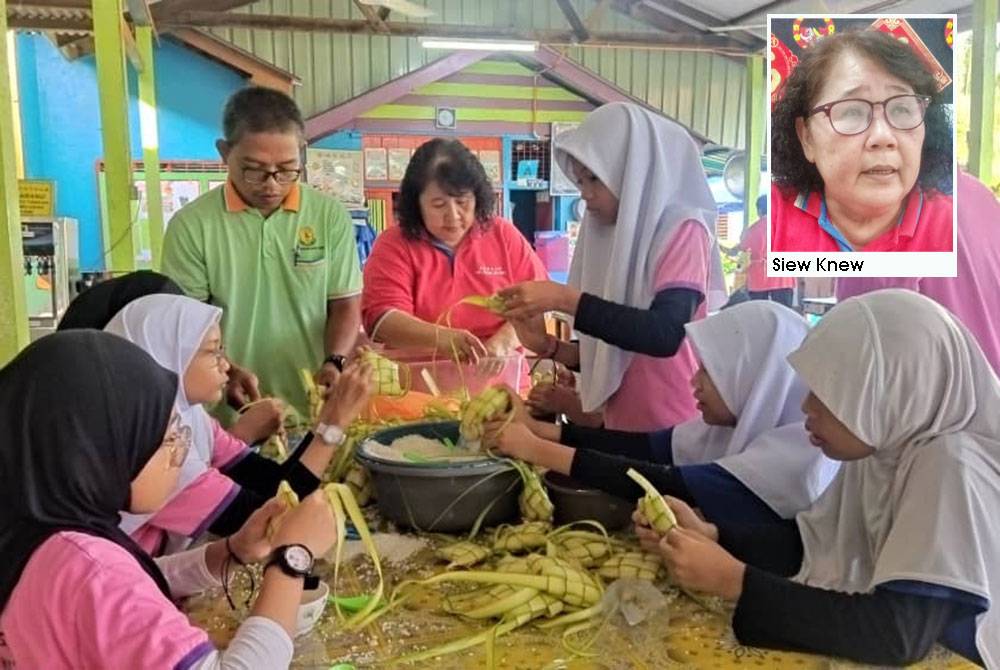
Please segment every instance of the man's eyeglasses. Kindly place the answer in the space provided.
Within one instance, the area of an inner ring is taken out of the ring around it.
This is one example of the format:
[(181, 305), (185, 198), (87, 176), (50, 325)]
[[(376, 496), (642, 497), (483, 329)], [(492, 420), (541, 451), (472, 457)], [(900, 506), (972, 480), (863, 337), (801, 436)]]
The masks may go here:
[(273, 178), (278, 184), (289, 184), (297, 181), (301, 174), (301, 169), (297, 169), (291, 170), (287, 169), (271, 171), (255, 168), (244, 168), (242, 172), (244, 180), (249, 183), (256, 184), (264, 184), (269, 178)]
[(913, 94), (903, 94), (888, 98), (880, 102), (873, 102), (863, 99), (843, 99), (813, 108), (807, 113), (807, 117), (822, 112), (826, 114), (835, 132), (842, 135), (855, 135), (866, 131), (873, 121), (875, 105), (883, 106), (885, 120), (890, 126), (899, 130), (912, 130), (923, 123), (927, 107), (932, 99), (928, 96)]

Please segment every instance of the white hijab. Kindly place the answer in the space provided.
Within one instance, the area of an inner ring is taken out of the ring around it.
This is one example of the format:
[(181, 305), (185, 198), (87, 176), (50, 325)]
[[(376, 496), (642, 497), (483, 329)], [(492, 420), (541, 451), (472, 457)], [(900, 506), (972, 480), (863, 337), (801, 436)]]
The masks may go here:
[(987, 668), (1000, 668), (1000, 440), (1000, 383), (974, 338), (951, 314), (930, 299), (909, 291), (889, 289), (846, 300), (828, 314), (789, 361), (814, 393), (853, 434), (877, 450), (871, 457), (844, 463), (838, 476), (812, 509), (797, 516), (804, 547), (804, 561), (796, 580), (809, 585), (853, 593), (866, 593), (891, 580), (913, 580), (957, 589), (987, 599), (991, 608), (977, 619), (977, 647)]
[[(177, 485), (172, 495), (181, 491), (211, 467), (214, 442), (210, 417), (200, 404), (191, 405), (184, 391), (183, 377), (209, 329), (220, 321), (222, 314), (221, 309), (184, 296), (159, 294), (140, 297), (127, 305), (105, 326), (105, 331), (124, 337), (146, 351), (163, 367), (177, 374), (179, 378), (176, 405), (181, 424), (191, 429), (191, 448), (182, 466)], [(121, 512), (121, 529), (130, 534), (146, 523), (152, 515)]]
[(808, 443), (801, 406), (808, 391), (785, 358), (802, 343), (809, 330), (807, 322), (793, 310), (769, 301), (749, 301), (725, 310), (705, 319), (687, 324), (687, 334), (696, 353), (727, 407), (738, 419), (736, 426), (710, 426), (700, 418), (675, 426), (671, 438), (673, 461), (678, 465), (715, 462), (736, 477), (783, 518), (790, 518), (811, 505), (837, 473), (838, 465)]
[[(628, 103), (609, 103), (590, 113), (579, 127), (556, 138), (555, 157), (565, 174), (572, 175), (571, 157), (590, 169), (619, 200), (617, 222), (613, 226), (595, 221), (589, 213), (584, 216), (569, 274), (569, 283), (577, 289), (620, 304), (648, 310), (655, 296), (654, 283), (656, 270), (672, 236), (686, 219), (702, 222), (711, 240), (709, 283), (706, 297), (710, 311), (719, 308), (725, 299), (725, 288), (719, 252), (714, 233), (717, 209), (708, 186), (696, 144), (683, 127), (637, 105)], [(584, 411), (595, 411), (617, 390), (634, 354), (581, 333), (580, 340), (581, 398)]]

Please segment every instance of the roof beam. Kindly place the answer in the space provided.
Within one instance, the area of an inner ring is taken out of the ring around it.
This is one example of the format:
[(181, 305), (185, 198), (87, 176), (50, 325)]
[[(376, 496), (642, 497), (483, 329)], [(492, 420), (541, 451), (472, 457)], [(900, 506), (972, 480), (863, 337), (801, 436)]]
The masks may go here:
[[(542, 65), (545, 76), (589, 99), (598, 104), (619, 101), (637, 103), (661, 115), (665, 115), (663, 111), (655, 108), (632, 96), (626, 91), (587, 68), (569, 59), (563, 57), (557, 50), (543, 46), (534, 54), (516, 54), (514, 59), (529, 67)], [(687, 127), (688, 132), (701, 143), (708, 143), (708, 138)]]
[(383, 19), (380, 18), (378, 13), (370, 5), (366, 4), (360, 0), (354, 0), (355, 5), (363, 15), (365, 19), (374, 31), (383, 34), (389, 34), (390, 32)]
[(594, 30), (601, 24), (611, 4), (611, 0), (600, 0), (590, 11), (584, 21), (584, 23), (588, 30)]
[[(161, 27), (176, 26), (199, 27), (236, 27), (275, 30), (359, 34), (371, 34), (371, 27), (367, 21), (295, 16), (187, 11), (158, 22)], [(418, 37), (425, 36), (477, 38), (506, 40), (513, 39), (535, 41), (545, 44), (575, 44), (575, 33), (566, 31), (496, 26), (477, 26), (450, 24), (428, 24), (413, 22), (385, 22), (394, 36)], [(652, 48), (682, 48), (746, 50), (743, 46), (723, 36), (693, 34), (687, 30), (682, 32), (638, 33), (630, 32), (604, 32), (591, 34), (588, 46), (612, 46)]]
[(33, 7), (42, 8), (67, 9), (84, 9), (89, 11), (91, 7), (89, 0), (7, 0), (7, 6), (8, 10), (20, 8), (29, 8)]
[(152, 14), (147, 0), (126, 0), (125, 6), (130, 18), (132, 25), (152, 27), (153, 23)]
[(62, 17), (32, 17), (15, 14), (11, 16), (11, 9), (8, 8), (7, 24), (9, 29), (24, 29), (45, 31), (49, 30), (61, 32), (71, 32), (88, 33), (93, 31), (92, 19), (88, 18)]
[[(678, 31), (694, 29), (700, 34), (714, 34), (708, 29), (737, 24), (721, 20), (675, 0), (628, 0), (629, 14), (658, 28)], [(759, 49), (765, 44), (765, 40), (749, 31), (734, 31), (726, 34), (734, 43), (744, 47)]]
[(266, 62), (226, 41), (208, 33), (190, 28), (178, 28), (170, 31), (171, 36), (189, 47), (249, 75), (251, 83), (279, 90), (291, 95), (294, 85), (300, 83), (296, 77)]
[(590, 36), (588, 29), (583, 23), (572, 5), (570, 0), (557, 0), (558, 5), (574, 32), (578, 40), (582, 42), (586, 42)]
[(125, 54), (137, 72), (143, 72), (144, 68), (144, 64), (138, 49), (135, 38), (129, 25), (122, 16), (120, 19), (122, 24), (121, 29), (123, 45), (125, 50)]
[(472, 64), (489, 57), (492, 53), (487, 51), (456, 51), (403, 76), (376, 87), (354, 98), (306, 120), (305, 127), (307, 141), (311, 142), (330, 134), (365, 112), (377, 106), (397, 99), (413, 90), (458, 72)]
[(251, 4), (256, 0), (161, 0), (159, 2), (152, 4), (151, 8), (154, 18), (158, 20), (167, 16), (190, 10), (200, 10), (216, 12), (224, 12)]
[(777, 13), (775, 10), (790, 2), (790, 0), (771, 0), (765, 4), (735, 17), (731, 19), (728, 23), (732, 25), (738, 25), (749, 19), (756, 19), (762, 16), (766, 23), (766, 15), (769, 13)]

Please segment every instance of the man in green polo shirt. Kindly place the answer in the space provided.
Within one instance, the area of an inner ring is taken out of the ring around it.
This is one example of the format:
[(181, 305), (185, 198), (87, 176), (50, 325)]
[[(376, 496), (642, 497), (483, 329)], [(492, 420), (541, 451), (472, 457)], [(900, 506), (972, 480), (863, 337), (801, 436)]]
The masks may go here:
[(353, 225), (343, 204), (299, 182), (304, 131), (302, 115), (291, 98), (275, 90), (251, 86), (234, 94), (226, 104), (223, 121), (224, 137), (216, 145), (228, 168), (228, 183), (197, 198), (177, 212), (171, 220), (165, 235), (162, 270), (191, 296), (224, 308), (222, 327), (227, 355), (233, 364), (250, 369), (258, 376), (262, 393), (286, 400), (303, 416), (308, 418), (308, 402), (300, 370), (321, 370), (321, 379), (332, 382), (360, 333), (361, 278)]

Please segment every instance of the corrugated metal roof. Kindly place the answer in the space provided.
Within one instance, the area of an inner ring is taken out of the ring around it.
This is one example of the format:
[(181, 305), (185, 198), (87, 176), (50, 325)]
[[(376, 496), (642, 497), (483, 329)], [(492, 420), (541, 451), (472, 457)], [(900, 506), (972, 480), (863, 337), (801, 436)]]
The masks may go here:
[[(722, 145), (741, 146), (743, 133), (744, 71), (742, 61), (709, 53), (652, 51), (647, 50), (579, 47), (566, 49), (567, 57), (585, 66), (635, 96)], [(299, 77), (303, 83), (294, 93), (307, 118), (416, 69), (439, 57), (440, 53), (421, 48), (416, 39), (389, 36), (332, 34), (228, 28), (212, 30), (215, 34)], [(548, 0), (427, 0), (426, 4), (436, 15), (422, 22), (498, 26), (529, 26), (540, 29), (566, 29), (567, 23), (556, 3)], [(252, 13), (363, 20), (361, 12), (347, 0), (263, 0), (239, 11)], [(657, 34), (653, 27), (617, 12), (607, 12), (599, 29), (609, 31)], [(579, 16), (586, 17), (596, 4), (593, 0), (571, 0)], [(414, 21), (393, 13), (392, 21)]]

